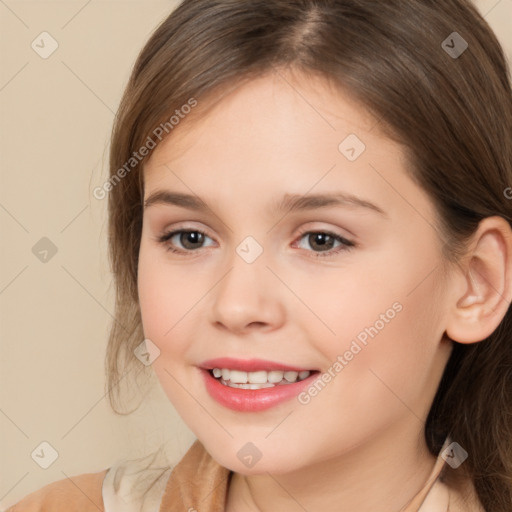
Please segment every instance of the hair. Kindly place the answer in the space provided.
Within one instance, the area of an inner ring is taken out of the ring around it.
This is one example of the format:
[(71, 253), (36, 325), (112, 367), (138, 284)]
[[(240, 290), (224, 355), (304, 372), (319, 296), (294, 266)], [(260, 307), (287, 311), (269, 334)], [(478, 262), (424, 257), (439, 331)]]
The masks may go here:
[[(512, 182), (512, 98), (508, 64), (495, 34), (470, 1), (460, 0), (184, 0), (156, 29), (138, 56), (120, 104), (112, 133), (109, 176), (118, 178), (109, 192), (109, 252), (116, 292), (116, 308), (106, 353), (107, 391), (112, 408), (119, 413), (119, 381), (140, 365), (132, 351), (144, 339), (137, 293), (137, 268), (142, 224), (144, 188), (142, 170), (147, 157), (141, 159), (119, 180), (119, 171), (175, 111), (195, 98), (205, 108), (206, 98), (274, 70), (296, 70), (307, 76), (320, 76), (361, 103), (377, 120), (381, 132), (402, 144), (408, 156), (410, 177), (426, 191), (436, 208), (438, 233), (444, 242), (443, 251), (447, 261), (456, 264), (482, 218), (498, 215), (511, 223), (512, 205), (504, 192)], [(425, 439), (431, 454), (437, 455), (447, 434), (470, 454), (462, 467), (470, 478), (486, 511), (510, 512), (512, 501), (512, 315), (510, 307), (498, 328), (487, 339), (471, 344), (455, 343), (425, 424)], [(456, 31), (469, 45), (460, 56), (450, 55), (442, 45)], [(199, 108), (193, 114), (200, 120)]]

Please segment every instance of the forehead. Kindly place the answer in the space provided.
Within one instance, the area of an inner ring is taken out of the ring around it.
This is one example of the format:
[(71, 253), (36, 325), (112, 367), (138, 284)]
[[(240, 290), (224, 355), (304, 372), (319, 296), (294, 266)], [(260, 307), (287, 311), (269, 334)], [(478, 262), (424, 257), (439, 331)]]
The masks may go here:
[(377, 119), (368, 112), (367, 108), (339, 86), (317, 73), (304, 73), (294, 70), (281, 70), (275, 69), (257, 77), (244, 78), (227, 85), (216, 88), (200, 97), (198, 103), (157, 147), (150, 156), (148, 167), (160, 166), (168, 160), (169, 156), (176, 158), (190, 147), (191, 143), (196, 143), (199, 135), (214, 139), (220, 132), (219, 127), (231, 127), (230, 141), (248, 135), (261, 140), (263, 132), (272, 137), (273, 132), (281, 131), (283, 136), (278, 139), (281, 145), (292, 135), (291, 128), (300, 124), (309, 128), (309, 137), (313, 132), (319, 137), (337, 132), (337, 137), (343, 136), (343, 126), (340, 132), (340, 122), (345, 121), (350, 124), (352, 129), (360, 133), (372, 132), (377, 136), (382, 135), (379, 130), (383, 126), (382, 119)]

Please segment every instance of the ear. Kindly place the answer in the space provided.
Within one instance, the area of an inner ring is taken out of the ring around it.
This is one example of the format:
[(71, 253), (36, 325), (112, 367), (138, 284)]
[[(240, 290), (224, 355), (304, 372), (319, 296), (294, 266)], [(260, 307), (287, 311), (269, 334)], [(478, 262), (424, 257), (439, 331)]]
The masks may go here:
[(472, 343), (484, 340), (494, 332), (501, 322), (505, 315), (512, 299), (512, 231), (509, 224), (503, 217), (493, 216), (482, 220), (469, 245), (468, 251), (463, 261), (461, 273), (456, 276), (454, 282), (454, 292), (451, 310), (448, 317), (446, 333), (452, 340), (461, 343)]

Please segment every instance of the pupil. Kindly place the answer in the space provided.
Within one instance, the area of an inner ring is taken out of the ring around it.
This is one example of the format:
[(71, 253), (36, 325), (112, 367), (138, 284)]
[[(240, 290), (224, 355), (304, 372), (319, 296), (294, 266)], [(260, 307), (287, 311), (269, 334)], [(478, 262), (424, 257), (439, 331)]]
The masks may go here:
[(196, 248), (194, 247), (190, 247), (190, 245), (194, 246), (194, 244), (198, 244), (200, 245), (203, 241), (204, 236), (202, 233), (196, 232), (188, 232), (186, 233), (182, 233), (181, 238), (181, 242), (184, 247), (189, 248)]
[(332, 247), (333, 238), (330, 235), (322, 233), (318, 233), (310, 235), (310, 244), (313, 249), (317, 245), (322, 250), (327, 250)]

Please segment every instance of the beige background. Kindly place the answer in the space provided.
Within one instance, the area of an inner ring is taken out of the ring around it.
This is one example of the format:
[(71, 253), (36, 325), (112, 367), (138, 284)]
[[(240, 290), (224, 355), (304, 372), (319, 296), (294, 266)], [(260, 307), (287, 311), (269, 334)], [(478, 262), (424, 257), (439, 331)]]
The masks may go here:
[[(115, 0), (52, 1), (0, 0), (1, 63), (0, 68), (0, 143), (1, 159), (0, 208), (1, 246), (0, 259), (0, 337), (0, 510), (47, 483), (80, 473), (101, 471), (123, 457), (144, 455), (164, 443), (171, 463), (180, 459), (194, 438), (157, 386), (138, 412), (124, 418), (113, 415), (104, 396), (103, 357), (113, 306), (111, 280), (106, 254), (106, 201), (95, 200), (91, 191), (107, 177), (108, 139), (114, 115), (134, 58), (151, 32), (176, 4), (171, 1)], [(512, 58), (512, 0), (482, 0), (477, 3)], [(48, 469), (41, 469), (30, 456), (43, 440), (51, 444), (60, 455)], [(58, 42), (58, 49), (45, 60), (31, 48), (31, 42), (45, 30)], [(43, 236), (49, 238), (58, 251), (42, 263), (31, 250)]]

